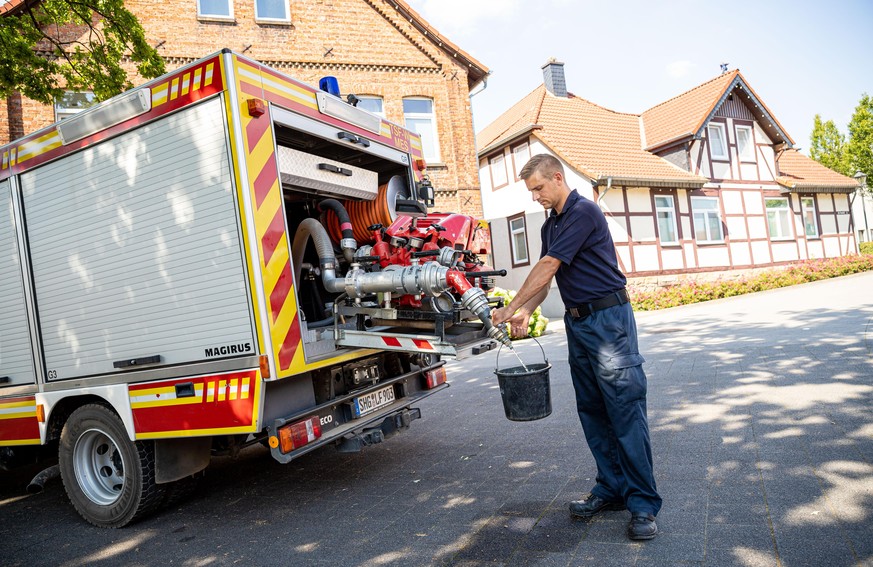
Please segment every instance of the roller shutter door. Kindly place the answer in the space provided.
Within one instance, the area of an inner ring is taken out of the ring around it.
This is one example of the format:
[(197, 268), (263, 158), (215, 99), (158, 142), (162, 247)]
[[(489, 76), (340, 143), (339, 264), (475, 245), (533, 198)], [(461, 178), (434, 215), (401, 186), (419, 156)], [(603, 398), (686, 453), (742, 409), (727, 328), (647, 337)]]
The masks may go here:
[(0, 384), (0, 388), (12, 385), (31, 384), (35, 382), (31, 338), (26, 313), (23, 280), (16, 231), (16, 223), (13, 215), (11, 191), (11, 185), (8, 181), (0, 182), (0, 378), (6, 378)]
[(177, 364), (230, 354), (232, 344), (236, 354), (254, 352), (254, 337), (220, 99), (212, 100), (22, 175), (23, 194), (46, 367), (50, 379), (63, 379), (114, 372), (123, 362), (160, 356), (160, 364)]

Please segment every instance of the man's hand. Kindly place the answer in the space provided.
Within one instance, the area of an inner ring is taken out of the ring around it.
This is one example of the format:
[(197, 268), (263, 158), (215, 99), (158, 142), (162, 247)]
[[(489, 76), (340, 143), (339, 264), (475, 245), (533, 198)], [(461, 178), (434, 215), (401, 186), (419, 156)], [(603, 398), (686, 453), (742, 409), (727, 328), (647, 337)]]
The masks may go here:
[(492, 311), (492, 322), (496, 325), (506, 322), (509, 322), (509, 332), (512, 337), (520, 338), (528, 336), (529, 320), (531, 314), (522, 309), (514, 314), (511, 307), (508, 306)]

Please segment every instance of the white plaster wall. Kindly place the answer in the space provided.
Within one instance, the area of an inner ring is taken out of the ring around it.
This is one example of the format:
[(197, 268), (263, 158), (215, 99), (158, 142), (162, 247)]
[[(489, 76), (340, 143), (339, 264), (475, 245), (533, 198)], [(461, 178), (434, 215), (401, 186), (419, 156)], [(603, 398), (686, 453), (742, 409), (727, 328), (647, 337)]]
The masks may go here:
[(730, 247), (733, 264), (735, 266), (751, 265), (752, 263), (751, 254), (747, 243), (731, 243)]
[(652, 242), (656, 241), (656, 236), (654, 223), (653, 221), (655, 217), (651, 216), (652, 217), (630, 217), (631, 229), (632, 238), (634, 242)]
[(773, 260), (776, 262), (781, 262), (794, 261), (799, 259), (798, 255), (796, 242), (792, 240), (789, 242), (772, 242), (772, 248)]
[(824, 258), (824, 246), (822, 240), (807, 240), (807, 246), (808, 254), (809, 258)]
[(641, 212), (652, 213), (653, 211), (650, 192), (647, 188), (642, 190), (630, 190), (626, 191), (628, 200), (628, 208), (629, 212)]
[(824, 238), (825, 257), (835, 257), (840, 256), (840, 238)]
[(709, 177), (717, 179), (729, 179), (733, 178), (730, 169), (730, 164), (723, 162), (713, 162), (712, 164), (713, 174)]
[[(856, 235), (860, 235), (860, 241), (865, 242), (873, 240), (873, 209), (873, 195), (857, 190), (852, 201), (851, 208), (853, 220), (853, 224)], [(873, 178), (868, 182), (873, 184)]]
[(748, 230), (750, 239), (758, 239), (767, 238), (769, 233), (766, 217), (748, 217)]
[(816, 204), (820, 212), (833, 212), (834, 208), (833, 201), (831, 195), (827, 194), (819, 194), (815, 196), (817, 197)]
[(681, 248), (675, 247), (663, 248), (661, 253), (662, 257), (663, 267), (664, 270), (679, 270), (684, 269), (683, 252)]
[(614, 243), (627, 243), (629, 240), (626, 219), (623, 217), (607, 217), (607, 223)]
[(677, 193), (678, 209), (679, 213), (686, 214), (689, 212), (687, 192), (686, 190), (679, 190)]
[(762, 214), (764, 211), (762, 197), (762, 193), (755, 191), (743, 192), (743, 198), (745, 205), (745, 214)]
[(850, 211), (846, 210), (838, 211), (837, 216), (837, 221), (838, 229), (839, 233), (850, 233), (850, 226), (851, 216)]
[(656, 271), (660, 270), (658, 259), (658, 250), (656, 245), (636, 245), (633, 247), (633, 251), (635, 262), (635, 268), (637, 272)]
[(620, 269), (625, 273), (630, 272), (632, 267), (631, 260), (630, 252), (628, 246), (620, 246), (616, 247), (617, 255), (618, 260)]
[(835, 234), (837, 233), (837, 227), (836, 222), (833, 215), (827, 215), (821, 217), (822, 235)]
[(687, 243), (683, 245), (686, 259), (687, 257), (688, 268), (695, 268), (699, 267), (696, 259), (695, 252), (695, 247), (693, 243)]
[(679, 219), (681, 227), (683, 238), (694, 238), (694, 233), (692, 227), (691, 217), (685, 216)]
[(730, 217), (725, 219), (727, 228), (727, 232), (730, 239), (748, 239), (745, 220), (743, 217)]
[(740, 163), (740, 172), (743, 180), (756, 180), (759, 178), (758, 169), (757, 165), (754, 163)]
[(721, 193), (725, 214), (743, 214), (743, 195), (741, 191), (723, 190)]
[(752, 252), (753, 264), (767, 264), (771, 262), (769, 247), (769, 243), (765, 241), (750, 242)]
[(721, 267), (725, 267), (729, 266), (729, 256), (726, 248), (720, 246), (718, 247), (703, 247), (698, 250), (698, 255), (699, 267), (704, 268)]

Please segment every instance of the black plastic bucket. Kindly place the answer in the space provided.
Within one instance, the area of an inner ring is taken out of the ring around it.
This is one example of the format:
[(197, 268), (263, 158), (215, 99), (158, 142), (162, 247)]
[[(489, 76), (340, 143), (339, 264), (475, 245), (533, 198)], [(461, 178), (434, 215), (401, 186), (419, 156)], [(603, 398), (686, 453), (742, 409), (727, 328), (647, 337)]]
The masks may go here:
[[(544, 362), (507, 368), (499, 369), (499, 357), (502, 346), (498, 351), (495, 372), (498, 378), (499, 387), (506, 416), (511, 421), (529, 421), (541, 419), (548, 416), (552, 413), (549, 374), (551, 366), (548, 362), (543, 351)], [(534, 339), (537, 343), (542, 352), (542, 346)]]

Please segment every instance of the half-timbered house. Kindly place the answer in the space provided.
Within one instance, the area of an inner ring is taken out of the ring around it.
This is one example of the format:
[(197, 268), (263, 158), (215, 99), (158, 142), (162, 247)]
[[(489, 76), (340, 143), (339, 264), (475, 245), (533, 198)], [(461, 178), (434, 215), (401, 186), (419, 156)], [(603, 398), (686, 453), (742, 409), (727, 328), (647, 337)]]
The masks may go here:
[[(732, 277), (750, 270), (783, 265), (803, 259), (840, 256), (858, 252), (851, 220), (851, 198), (859, 182), (828, 169), (795, 150), (793, 140), (738, 70), (730, 71), (639, 114), (617, 113), (566, 91), (562, 63), (551, 61), (544, 66), (544, 82), (477, 135), (483, 210), (491, 222), (495, 266), (513, 269), (505, 284), (517, 288), (541, 254), (539, 231), (546, 214), (531, 198), (518, 174), (530, 155), (547, 152), (563, 160), (569, 185), (600, 205), (610, 225), (621, 269), (637, 284), (664, 285), (683, 278)], [(555, 293), (543, 307), (554, 315), (564, 311)]]

